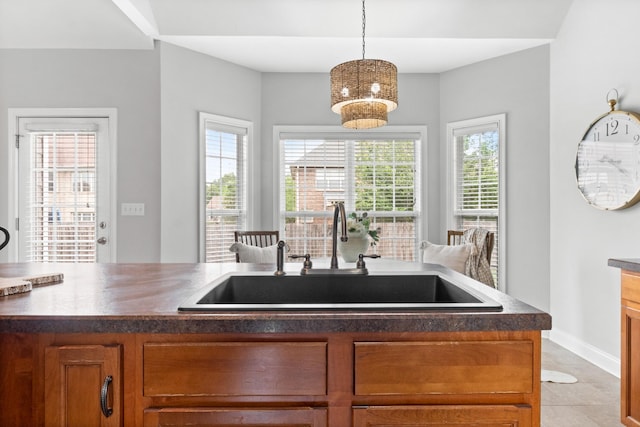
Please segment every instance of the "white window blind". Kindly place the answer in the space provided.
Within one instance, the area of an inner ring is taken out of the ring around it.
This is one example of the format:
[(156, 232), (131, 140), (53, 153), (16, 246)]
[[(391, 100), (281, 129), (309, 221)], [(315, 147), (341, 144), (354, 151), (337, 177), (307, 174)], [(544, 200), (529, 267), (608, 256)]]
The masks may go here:
[(247, 172), (247, 161), (248, 129), (244, 127), (209, 119), (204, 119), (204, 184), (203, 188), (204, 232), (204, 262), (235, 262), (235, 255), (229, 251), (229, 247), (234, 241), (233, 231), (244, 230), (246, 226)]
[(454, 135), (456, 159), (455, 164), (455, 186), (456, 193), (454, 215), (473, 214), (479, 214), (496, 216), (498, 212), (499, 178), (499, 134), (497, 126), (493, 123), (483, 127), (455, 129)]
[(489, 230), (495, 234), (495, 243), (492, 255), (491, 265), (495, 282), (498, 283), (499, 275), (500, 243), (500, 216), (501, 190), (500, 186), (501, 162), (501, 120), (503, 126), (504, 118), (499, 119), (495, 117), (477, 119), (449, 124), (449, 142), (452, 146), (452, 193), (450, 210), (453, 222), (449, 228), (460, 230), (479, 227)]
[(29, 134), (30, 160), (29, 193), (27, 197), (28, 214), (22, 220), (30, 222), (21, 227), (26, 230), (27, 253), (26, 260), (30, 262), (96, 262), (96, 232), (95, 228), (96, 204), (96, 133), (92, 131), (61, 131), (34, 131)]
[(289, 245), (291, 253), (310, 253), (313, 258), (329, 256), (331, 251), (330, 242), (331, 228), (333, 220), (333, 202), (344, 201), (347, 212), (367, 213), (372, 220), (370, 228), (380, 230), (380, 240), (374, 250), (369, 250), (385, 257), (407, 260), (414, 260), (420, 219), (419, 202), (420, 164), (419, 141), (414, 134), (368, 136), (357, 140), (324, 135), (301, 135), (281, 134), (280, 139), (280, 232)]

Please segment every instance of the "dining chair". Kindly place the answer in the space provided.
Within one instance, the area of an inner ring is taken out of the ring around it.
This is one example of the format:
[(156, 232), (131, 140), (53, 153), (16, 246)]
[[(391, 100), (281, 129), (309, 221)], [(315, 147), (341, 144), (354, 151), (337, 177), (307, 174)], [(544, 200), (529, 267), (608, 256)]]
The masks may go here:
[[(239, 242), (249, 246), (264, 247), (272, 246), (277, 244), (279, 240), (279, 231), (275, 230), (276, 231), (234, 231), (234, 236), (235, 242)], [(236, 253), (236, 262), (240, 263), (240, 258), (238, 253)]]
[[(457, 245), (465, 243), (464, 238), (464, 231), (460, 230), (447, 230), (447, 245)], [(486, 253), (489, 264), (491, 264), (492, 253), (495, 243), (495, 233), (489, 232), (485, 241)]]

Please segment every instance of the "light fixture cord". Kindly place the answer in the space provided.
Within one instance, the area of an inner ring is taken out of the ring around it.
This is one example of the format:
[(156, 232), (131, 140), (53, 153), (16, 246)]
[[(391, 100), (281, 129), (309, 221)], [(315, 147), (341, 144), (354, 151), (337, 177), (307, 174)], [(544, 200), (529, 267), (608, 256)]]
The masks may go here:
[(362, 0), (362, 58), (364, 61), (365, 57), (365, 35), (366, 21), (365, 4), (365, 0)]

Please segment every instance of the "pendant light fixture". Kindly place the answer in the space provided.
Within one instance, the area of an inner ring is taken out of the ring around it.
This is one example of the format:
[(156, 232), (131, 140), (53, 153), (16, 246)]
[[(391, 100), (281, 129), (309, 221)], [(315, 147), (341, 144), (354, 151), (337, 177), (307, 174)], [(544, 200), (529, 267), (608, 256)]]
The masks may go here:
[(330, 71), (331, 89), (331, 108), (333, 112), (341, 115), (343, 127), (353, 129), (365, 129), (383, 126), (387, 124), (387, 113), (397, 108), (397, 69), (395, 65), (387, 61), (376, 59), (365, 59), (365, 35), (366, 23), (365, 0), (362, 0), (362, 59), (349, 61), (336, 66)]

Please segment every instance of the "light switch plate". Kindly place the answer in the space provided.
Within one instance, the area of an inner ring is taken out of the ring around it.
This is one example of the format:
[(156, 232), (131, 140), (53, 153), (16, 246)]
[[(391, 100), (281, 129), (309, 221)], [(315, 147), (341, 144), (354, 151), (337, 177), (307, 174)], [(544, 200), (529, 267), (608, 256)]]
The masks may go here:
[(121, 203), (121, 216), (145, 216), (144, 209), (144, 203)]

